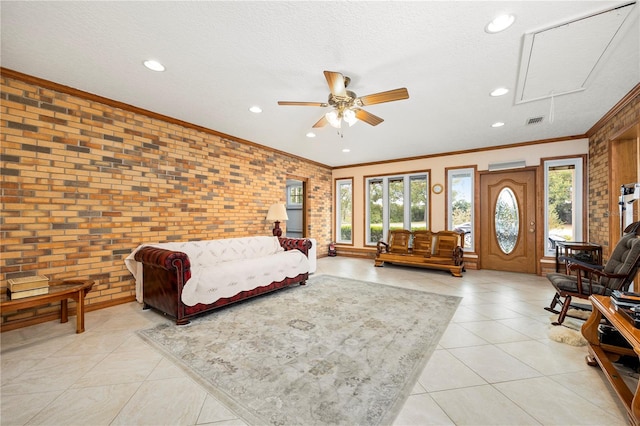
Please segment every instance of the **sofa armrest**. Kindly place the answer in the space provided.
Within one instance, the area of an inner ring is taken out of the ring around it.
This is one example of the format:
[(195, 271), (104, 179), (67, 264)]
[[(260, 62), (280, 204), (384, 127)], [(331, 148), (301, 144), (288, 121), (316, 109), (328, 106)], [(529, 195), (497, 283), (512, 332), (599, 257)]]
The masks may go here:
[(462, 247), (458, 246), (453, 250), (453, 256), (452, 256), (454, 264), (455, 266), (463, 265), (464, 261), (464, 251)]
[(300, 251), (308, 257), (309, 251), (312, 247), (312, 243), (309, 239), (301, 238), (294, 238), (278, 237), (280, 244), (284, 249), (286, 251), (296, 249)]
[(191, 278), (190, 265), (190, 261), (186, 253), (148, 246), (138, 250), (135, 254), (135, 260), (146, 266), (163, 269), (170, 272), (176, 271), (177, 282), (182, 286)]
[[(597, 291), (594, 291), (592, 287), (594, 283), (604, 286), (603, 291), (607, 290), (621, 290), (626, 291), (628, 284), (631, 280), (628, 274), (615, 274), (604, 271), (602, 266), (598, 265), (591, 265), (582, 263), (570, 262), (567, 265), (567, 270), (570, 272), (576, 271), (578, 290), (581, 294), (583, 287), (583, 282), (586, 282), (589, 288), (589, 294), (601, 294)], [(602, 283), (603, 277), (609, 281), (614, 281), (613, 286), (610, 282)]]
[(388, 253), (390, 252), (388, 244), (381, 240), (377, 242), (376, 249), (377, 254)]

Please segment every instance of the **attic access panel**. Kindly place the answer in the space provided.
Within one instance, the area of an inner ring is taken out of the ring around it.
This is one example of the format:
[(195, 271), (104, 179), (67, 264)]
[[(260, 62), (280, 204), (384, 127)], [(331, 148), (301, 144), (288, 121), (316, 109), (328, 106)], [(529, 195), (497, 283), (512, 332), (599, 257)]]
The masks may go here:
[(631, 2), (606, 11), (571, 21), (542, 30), (525, 34), (520, 66), (520, 71), (516, 93), (516, 103), (523, 103), (584, 90), (587, 82), (593, 71), (634, 7), (637, 2)]

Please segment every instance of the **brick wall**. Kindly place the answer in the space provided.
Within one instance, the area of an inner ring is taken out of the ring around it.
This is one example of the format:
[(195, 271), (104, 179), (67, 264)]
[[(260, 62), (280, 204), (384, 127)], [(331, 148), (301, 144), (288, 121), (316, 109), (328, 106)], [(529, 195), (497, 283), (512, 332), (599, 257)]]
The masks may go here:
[[(589, 241), (601, 242), (603, 246), (604, 257), (607, 258), (611, 249), (609, 242), (610, 233), (609, 222), (611, 215), (619, 216), (619, 206), (610, 204), (610, 190), (619, 193), (619, 188), (609, 188), (610, 150), (610, 142), (613, 137), (636, 123), (640, 122), (640, 94), (627, 100), (621, 108), (605, 120), (589, 138)], [(634, 93), (638, 92), (637, 87)]]
[[(124, 258), (141, 243), (211, 239), (270, 234), (273, 225), (264, 219), (271, 203), (284, 202), (287, 175), (307, 179), (308, 236), (318, 240), (318, 253), (325, 253), (331, 237), (331, 168), (255, 144), (227, 139), (205, 129), (184, 125), (133, 109), (117, 108), (118, 104), (102, 103), (80, 93), (52, 90), (47, 83), (2, 76), (0, 108), (1, 115), (0, 159), (1, 175), (0, 282), (5, 292), (6, 279), (43, 273), (53, 279), (90, 278), (97, 282), (87, 299), (89, 309), (133, 300), (135, 290), (132, 276), (124, 265)], [(20, 313), (2, 313), (2, 324), (8, 325), (17, 320), (37, 321), (43, 316), (52, 316), (56, 305)]]

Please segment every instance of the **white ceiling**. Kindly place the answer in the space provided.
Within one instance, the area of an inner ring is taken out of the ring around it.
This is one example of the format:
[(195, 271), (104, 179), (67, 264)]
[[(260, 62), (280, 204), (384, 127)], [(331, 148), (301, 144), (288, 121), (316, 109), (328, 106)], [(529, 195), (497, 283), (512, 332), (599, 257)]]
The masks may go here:
[[(527, 102), (515, 102), (522, 61), (527, 36), (628, 3), (623, 1), (391, 2), (290, 2), (276, 1), (242, 2), (55, 2), (1, 1), (1, 66), (139, 107), (332, 166), (348, 165), (584, 134), (640, 81), (640, 32), (638, 5), (624, 9), (629, 15), (615, 31), (603, 25), (568, 25), (566, 52), (536, 50), (536, 75), (528, 75), (536, 84), (536, 92), (555, 96)], [(326, 102), (329, 90), (322, 71), (338, 71), (351, 78), (349, 89), (361, 96), (406, 86), (410, 99), (364, 107), (386, 121), (374, 127), (360, 121), (340, 134), (330, 126), (317, 130), (313, 140), (304, 136), (328, 108), (277, 106), (277, 100)], [(500, 34), (487, 34), (483, 27), (502, 11), (516, 14), (515, 25)], [(582, 90), (562, 96), (557, 85), (575, 72), (587, 76)], [(157, 59), (168, 68), (159, 74), (142, 67), (143, 59)], [(491, 99), (489, 92), (500, 85), (511, 89), (506, 96)], [(262, 114), (252, 114), (247, 109), (254, 104), (262, 107)], [(526, 125), (528, 118), (545, 117), (540, 124)], [(507, 124), (500, 128), (489, 127), (498, 120)], [(544, 62), (560, 71), (549, 74)], [(585, 62), (593, 69), (575, 65)]]

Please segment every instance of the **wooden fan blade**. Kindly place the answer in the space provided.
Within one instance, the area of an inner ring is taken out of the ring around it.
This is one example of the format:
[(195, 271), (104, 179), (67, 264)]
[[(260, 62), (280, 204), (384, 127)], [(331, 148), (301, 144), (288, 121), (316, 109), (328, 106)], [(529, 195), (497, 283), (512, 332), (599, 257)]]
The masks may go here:
[(313, 125), (313, 128), (318, 128), (326, 126), (329, 123), (325, 116), (323, 115), (321, 119)]
[(308, 106), (323, 107), (327, 107), (328, 105), (327, 103), (315, 102), (306, 102), (286, 101), (278, 101), (278, 105), (289, 106)]
[(335, 96), (346, 97), (347, 95), (343, 76), (341, 73), (328, 71), (324, 71), (324, 74), (331, 92)]
[(373, 126), (375, 126), (383, 122), (384, 121), (383, 119), (372, 114), (362, 109), (358, 108), (356, 109), (355, 110), (356, 114), (356, 118), (369, 124)]
[(364, 96), (359, 98), (363, 106), (365, 106), (382, 103), (400, 100), (407, 99), (410, 97), (406, 88), (400, 88), (392, 90), (369, 95)]

